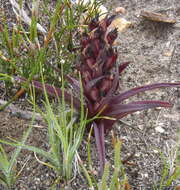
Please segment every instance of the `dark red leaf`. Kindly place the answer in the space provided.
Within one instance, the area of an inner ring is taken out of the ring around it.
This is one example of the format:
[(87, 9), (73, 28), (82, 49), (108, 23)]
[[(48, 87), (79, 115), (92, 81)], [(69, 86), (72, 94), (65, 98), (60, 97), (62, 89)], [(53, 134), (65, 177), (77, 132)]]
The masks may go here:
[(104, 71), (109, 71), (114, 65), (115, 67), (115, 64), (117, 59), (117, 55), (115, 52), (112, 56), (107, 58), (107, 62), (105, 64)]
[(99, 91), (96, 87), (93, 87), (89, 93), (89, 96), (91, 100), (95, 102), (99, 100), (100, 96)]
[(106, 96), (106, 98), (109, 97), (111, 97), (114, 93), (117, 88), (119, 80), (119, 71), (117, 67), (116, 69), (114, 79), (112, 83), (112, 87), (111, 88), (108, 92)]
[(127, 104), (115, 105), (108, 107), (107, 112), (103, 114), (105, 114), (105, 115), (113, 118), (117, 120), (104, 119), (104, 129), (105, 133), (109, 132), (112, 128), (115, 123), (120, 119), (128, 115), (137, 111), (139, 111), (152, 108), (161, 107), (170, 107), (173, 105), (167, 102), (157, 101), (136, 101), (138, 102), (134, 102)]
[(104, 59), (105, 65), (103, 69), (105, 73), (106, 72), (110, 70), (114, 67), (116, 66), (116, 62), (118, 54), (117, 55), (117, 50), (112, 48), (113, 47), (109, 47), (106, 51), (106, 56), (104, 56)]
[(82, 80), (83, 84), (85, 84), (89, 82), (91, 80), (92, 80), (91, 72), (87, 70), (85, 70), (84, 72), (83, 70)]
[(133, 102), (126, 104), (118, 104), (110, 105), (107, 110), (102, 114), (105, 114), (106, 116), (115, 117), (117, 119), (123, 118), (125, 113), (126, 115), (130, 113), (147, 109), (151, 108), (160, 107), (170, 107), (173, 105), (167, 102), (161, 101), (136, 101), (138, 102)]
[(114, 77), (113, 75), (111, 80), (111, 76), (108, 76), (110, 77), (105, 77), (107, 78), (103, 79), (99, 86), (100, 88), (100, 92), (101, 96), (103, 96), (104, 97), (111, 88), (112, 86), (113, 77)]
[(116, 120), (105, 119), (103, 120), (104, 124), (104, 131), (106, 135), (113, 127), (113, 125), (118, 121)]
[[(48, 84), (44, 84), (47, 94), (49, 94), (51, 96), (58, 97), (56, 96), (62, 97), (62, 90), (59, 88), (54, 87)], [(81, 104), (79, 99), (74, 97), (73, 98), (73, 105), (75, 109), (79, 111), (81, 107)], [(33, 79), (32, 83), (34, 87), (42, 91), (44, 91), (44, 88), (42, 83), (38, 81), (34, 81)], [(67, 90), (64, 90), (64, 91), (64, 97), (66, 102), (70, 104), (71, 104), (71, 101), (72, 95), (65, 91)], [(17, 76), (13, 78), (17, 81), (24, 82), (28, 81), (27, 80), (27, 79), (21, 77), (17, 77)]]
[(124, 72), (124, 69), (131, 63), (129, 62), (123, 62), (125, 63), (121, 63), (119, 66), (119, 72), (120, 74), (123, 70)]
[(104, 123), (100, 121), (100, 123), (99, 121), (97, 125), (96, 122), (93, 122), (94, 132), (96, 141), (96, 145), (97, 147), (98, 153), (100, 164), (100, 169), (101, 173), (103, 172), (105, 163), (105, 150), (104, 135)]
[(98, 15), (93, 19), (92, 19), (90, 23), (88, 25), (89, 31), (91, 31), (97, 27), (99, 23), (99, 15)]
[(111, 24), (114, 19), (115, 19), (116, 15), (111, 15), (113, 16), (107, 17), (106, 21), (106, 25), (107, 27)]
[(90, 41), (90, 38), (88, 34), (87, 33), (83, 33), (81, 37), (81, 45), (84, 49)]
[(87, 60), (86, 58), (86, 63), (89, 69), (92, 70), (96, 62), (97, 61), (93, 58), (88, 58)]
[(105, 33), (107, 30), (107, 28), (112, 22), (116, 16), (117, 15), (113, 15), (111, 16), (107, 16), (99, 22), (99, 26)]
[(98, 26), (100, 27), (98, 27), (90, 33), (90, 34), (92, 41), (96, 40), (97, 38), (98, 40), (102, 39), (102, 36), (104, 36), (105, 32), (102, 27)]
[(117, 87), (119, 80), (119, 71), (117, 67), (116, 69), (115, 76), (113, 81), (111, 89), (110, 89), (104, 98), (102, 98), (102, 99), (99, 103), (99, 107), (96, 108), (94, 113), (97, 113), (101, 111), (105, 106), (106, 105), (108, 105), (111, 100), (114, 93)]
[(142, 92), (155, 89), (157, 88), (172, 87), (180, 87), (180, 83), (157, 83), (155, 84), (147, 85), (139, 87), (134, 88), (127, 91), (118, 95), (114, 96), (112, 100), (109, 102), (112, 104), (118, 104), (122, 102), (124, 100), (141, 92)]
[(118, 34), (117, 28), (115, 28), (115, 29), (109, 32), (106, 37), (107, 41), (109, 44), (110, 45), (112, 45), (116, 38), (117, 38)]
[[(62, 90), (59, 88), (54, 87), (48, 84), (44, 84), (45, 88), (47, 93), (52, 96), (57, 97), (57, 96), (62, 97)], [(73, 97), (73, 104), (75, 109), (79, 111), (81, 106), (80, 100), (77, 98)], [(32, 83), (34, 87), (43, 91), (44, 90), (43, 85), (43, 84), (37, 81), (32, 81)], [(67, 90), (64, 90), (64, 91), (64, 97), (66, 102), (70, 104), (71, 104), (71, 101), (72, 95), (65, 91)]]
[(105, 76), (101, 76), (99, 77), (94, 79), (90, 81), (86, 84), (85, 89), (88, 93), (90, 89), (94, 86), (100, 81), (104, 78), (105, 78)]

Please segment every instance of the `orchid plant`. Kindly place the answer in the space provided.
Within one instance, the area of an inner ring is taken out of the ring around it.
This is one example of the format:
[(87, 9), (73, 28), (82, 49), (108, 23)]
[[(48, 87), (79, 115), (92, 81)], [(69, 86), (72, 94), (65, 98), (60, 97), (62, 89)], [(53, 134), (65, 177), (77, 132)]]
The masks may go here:
[[(163, 107), (172, 107), (171, 103), (162, 101), (150, 100), (136, 101), (124, 104), (124, 101), (138, 93), (164, 87), (180, 87), (180, 82), (174, 83), (160, 83), (137, 87), (121, 93), (118, 92), (119, 82), (119, 78), (124, 70), (129, 64), (129, 62), (125, 62), (118, 65), (116, 62), (118, 55), (117, 51), (113, 44), (118, 35), (117, 28), (109, 30), (109, 26), (115, 18), (115, 14), (111, 16), (106, 16), (103, 20), (99, 21), (99, 16), (95, 17), (88, 25), (88, 31), (83, 33), (81, 36), (80, 62), (76, 67), (81, 75), (85, 106), (84, 107), (88, 109), (87, 117), (90, 119), (98, 115), (96, 119), (92, 119), (88, 127), (90, 126), (94, 128), (94, 132), (100, 163), (100, 170), (103, 171), (105, 163), (105, 148), (104, 137), (112, 128), (116, 121), (132, 113), (150, 108)], [(73, 104), (75, 109), (79, 111), (80, 109), (80, 81), (67, 74), (65, 77), (69, 82), (77, 95), (73, 97)], [(54, 96), (62, 96), (62, 92), (61, 88), (56, 88), (49, 84), (43, 84), (37, 81), (32, 81), (34, 87), (43, 90), (44, 86), (48, 94)], [(72, 104), (72, 95), (68, 91), (64, 90), (64, 97), (66, 102)], [(21, 78), (21, 82), (25, 80)]]

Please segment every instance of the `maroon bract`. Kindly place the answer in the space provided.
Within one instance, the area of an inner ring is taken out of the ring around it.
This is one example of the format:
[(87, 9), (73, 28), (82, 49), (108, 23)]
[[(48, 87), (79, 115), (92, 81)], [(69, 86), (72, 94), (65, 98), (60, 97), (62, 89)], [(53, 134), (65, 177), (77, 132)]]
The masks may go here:
[[(91, 118), (95, 116), (100, 113), (99, 117), (100, 116), (106, 116), (106, 118), (97, 119), (92, 121), (91, 125), (94, 129), (94, 134), (96, 141), (97, 148), (99, 155), (101, 173), (104, 167), (105, 161), (105, 153), (104, 136), (113, 126), (116, 121), (134, 112), (157, 107), (170, 107), (173, 105), (167, 102), (145, 100), (147, 101), (137, 101), (126, 104), (123, 103), (124, 100), (141, 92), (158, 88), (167, 87), (179, 87), (180, 83), (161, 83), (148, 85), (134, 88), (125, 92), (119, 94), (118, 91), (119, 81), (119, 77), (121, 73), (129, 64), (128, 62), (122, 63), (120, 65), (116, 64), (117, 57), (117, 53), (116, 49), (112, 47), (113, 42), (117, 37), (117, 29), (108, 32), (108, 27), (111, 23), (115, 17), (114, 15), (109, 17), (105, 17), (103, 20), (99, 21), (97, 16), (89, 25), (89, 32), (82, 34), (81, 43), (81, 63), (77, 67), (77, 68), (81, 74), (83, 90), (85, 102), (85, 106), (88, 111), (88, 118)], [(62, 96), (62, 92), (60, 88), (55, 88), (48, 84), (45, 84), (45, 87), (48, 94), (55, 96)], [(72, 86), (77, 93), (80, 92), (80, 85), (79, 81), (72, 77), (67, 74), (66, 78)], [(76, 97), (74, 97), (73, 101), (75, 109), (80, 110), (80, 100)], [(33, 85), (37, 88), (43, 90), (43, 85), (37, 81), (33, 81)], [(65, 91), (65, 101), (71, 104), (71, 95)], [(115, 119), (113, 120), (107, 119), (107, 117)]]

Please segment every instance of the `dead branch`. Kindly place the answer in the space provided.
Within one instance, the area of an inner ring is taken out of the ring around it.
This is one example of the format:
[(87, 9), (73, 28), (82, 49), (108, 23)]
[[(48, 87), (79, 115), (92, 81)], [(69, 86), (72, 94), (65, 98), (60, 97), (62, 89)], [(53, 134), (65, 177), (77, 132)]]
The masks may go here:
[[(38, 113), (34, 113), (30, 111), (24, 110), (22, 110), (16, 106), (12, 104), (8, 105), (5, 109), (5, 111), (9, 112), (13, 116), (19, 117), (23, 119), (30, 120), (34, 117), (36, 121), (43, 121), (43, 120), (42, 116)], [(4, 105), (8, 102), (7, 101), (1, 100), (0, 98), (0, 105)]]

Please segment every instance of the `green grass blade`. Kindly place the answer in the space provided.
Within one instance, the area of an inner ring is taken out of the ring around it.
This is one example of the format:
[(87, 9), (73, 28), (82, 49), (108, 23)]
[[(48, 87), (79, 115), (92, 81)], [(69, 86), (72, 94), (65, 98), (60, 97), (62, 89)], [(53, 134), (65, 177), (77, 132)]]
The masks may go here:
[(89, 169), (92, 170), (92, 165), (91, 152), (91, 146), (90, 141), (93, 129), (93, 127), (91, 127), (88, 137), (87, 144), (87, 149), (88, 157), (88, 161)]
[(109, 168), (110, 164), (108, 163), (106, 163), (105, 166), (102, 178), (100, 186), (98, 189), (99, 190), (108, 190), (107, 183), (109, 175)]
[(160, 155), (163, 161), (163, 167), (161, 180), (159, 186), (159, 190), (162, 190), (164, 185), (164, 180), (165, 182), (167, 175), (168, 177), (169, 170), (168, 163), (167, 165), (166, 159), (160, 151)]
[(116, 189), (116, 185), (117, 186), (119, 182), (118, 181), (118, 176), (120, 171), (121, 163), (120, 154), (121, 142), (118, 140), (115, 145), (114, 161), (114, 169), (113, 176), (111, 180), (110, 186), (110, 190), (112, 190)]
[(14, 143), (10, 142), (0, 139), (0, 143), (1, 143), (15, 147), (21, 147), (22, 149), (26, 149), (30, 151), (34, 152), (41, 155), (53, 163), (54, 161), (52, 158), (51, 154), (50, 154), (43, 150), (39, 148), (33, 146), (27, 145), (20, 143)]
[(173, 174), (169, 177), (165, 186), (168, 187), (172, 185), (172, 182), (179, 178), (180, 178), (180, 166), (176, 168)]
[(1, 145), (0, 146), (0, 170), (5, 174), (6, 174), (8, 169), (9, 163), (8, 158), (6, 154), (6, 153)]
[(93, 183), (89, 174), (87, 170), (84, 166), (81, 160), (80, 159), (79, 157), (79, 162), (85, 176), (88, 182), (89, 186), (91, 190), (95, 190), (94, 189)]

